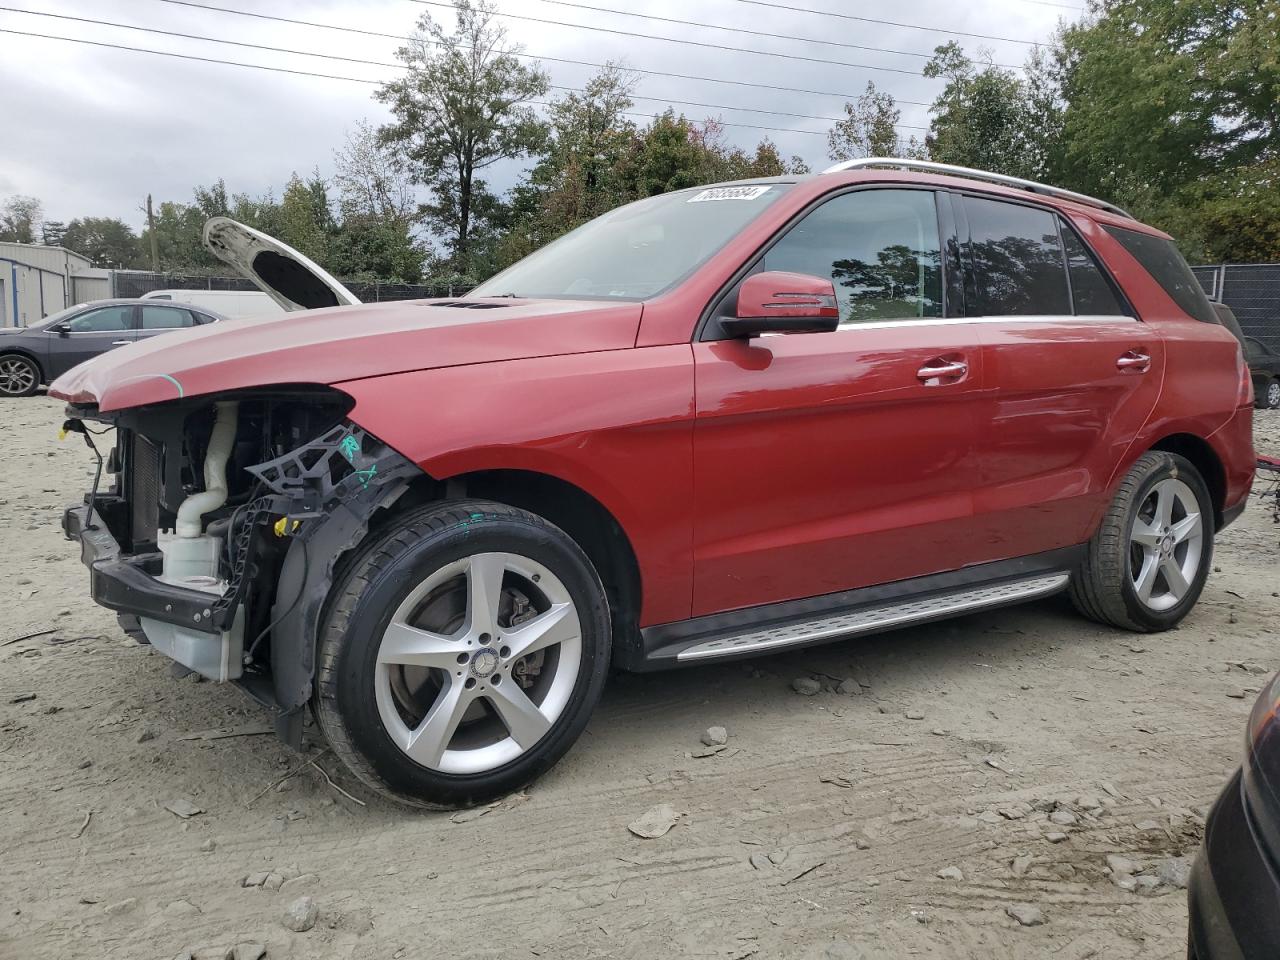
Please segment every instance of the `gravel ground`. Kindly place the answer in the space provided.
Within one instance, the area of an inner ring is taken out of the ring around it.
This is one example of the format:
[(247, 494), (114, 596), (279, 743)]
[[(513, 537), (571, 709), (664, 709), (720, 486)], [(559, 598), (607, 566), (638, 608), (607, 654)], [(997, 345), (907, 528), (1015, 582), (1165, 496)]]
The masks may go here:
[[(1257, 502), (1221, 539), (1213, 573), (1199, 607), (1179, 630), (1151, 637), (1118, 633), (1081, 620), (1059, 599), (750, 662), (614, 679), (582, 742), (527, 795), (462, 815), (404, 813), (363, 793), (313, 735), (301, 757), (263, 733), (265, 716), (234, 689), (172, 678), (167, 660), (121, 635), (111, 614), (88, 601), (84, 569), (57, 527), (63, 505), (80, 497), (92, 472), (80, 438), (58, 443), (59, 404), (37, 399), (0, 402), (8, 440), (0, 455), (0, 580), (5, 586), (0, 642), (0, 848), (4, 849), (0, 956), (34, 958), (222, 957), (235, 944), (265, 944), (268, 958), (380, 957), (780, 957), (1169, 958), (1184, 951), (1185, 905), (1177, 858), (1195, 852), (1205, 810), (1240, 757), (1246, 712), (1269, 672), (1280, 666), (1280, 530)], [(1258, 449), (1280, 454), (1280, 414), (1258, 414)], [(627, 827), (663, 803), (647, 820), (676, 824), (660, 838), (642, 839)], [(793, 682), (808, 678), (821, 689), (804, 696)]]

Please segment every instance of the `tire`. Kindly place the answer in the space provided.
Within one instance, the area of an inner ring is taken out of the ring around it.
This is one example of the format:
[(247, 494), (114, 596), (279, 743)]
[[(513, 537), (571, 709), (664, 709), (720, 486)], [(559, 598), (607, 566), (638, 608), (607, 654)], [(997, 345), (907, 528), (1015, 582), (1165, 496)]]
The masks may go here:
[(1138, 632), (1159, 632), (1176, 626), (1196, 604), (1213, 561), (1214, 511), (1206, 485), (1193, 464), (1176, 454), (1151, 450), (1138, 459), (1123, 480), (1096, 533), (1088, 544), (1085, 558), (1072, 576), (1068, 594), (1077, 610), (1091, 620)]
[(0, 397), (26, 397), (35, 394), (42, 381), (42, 374), (37, 363), (25, 355), (12, 353), (0, 355)]
[[(427, 505), (407, 513), (360, 551), (333, 585), (320, 631), (314, 710), (332, 749), (357, 778), (382, 795), (406, 805), (447, 809), (477, 805), (521, 789), (551, 767), (579, 737), (602, 691), (609, 663), (611, 632), (608, 602), (597, 572), (579, 546), (561, 530), (534, 514), (496, 503), (462, 500)], [(546, 644), (523, 658), (520, 649)], [(497, 593), (497, 614), (489, 600)]]
[(1266, 379), (1255, 392), (1255, 404), (1258, 409), (1280, 409), (1280, 377)]

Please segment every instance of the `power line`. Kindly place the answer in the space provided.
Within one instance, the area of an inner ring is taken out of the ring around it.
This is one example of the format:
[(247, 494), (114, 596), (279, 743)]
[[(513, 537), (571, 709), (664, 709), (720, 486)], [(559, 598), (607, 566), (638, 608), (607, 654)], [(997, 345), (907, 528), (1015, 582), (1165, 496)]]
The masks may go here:
[[(269, 52), (326, 59), (399, 70), (407, 69), (404, 64), (358, 58), (219, 38), (70, 15), (0, 6), (0, 12), (16, 13), (57, 19), (205, 42), (222, 44)], [(712, 103), (653, 97), (631, 94), (631, 99), (714, 109), (767, 114), (798, 119), (839, 122), (841, 118)], [(584, 93), (584, 89), (551, 83), (550, 88), (567, 92)], [(896, 124), (904, 129), (927, 130), (927, 127), (907, 124)], [(360, 82), (377, 83), (382, 81), (360, 80)]]
[[(694, 21), (573, 2), (569, 0), (540, 0), (545, 3), (613, 15), (631, 17), (686, 26), (690, 26), (775, 39), (790, 40), (849, 49), (863, 50), (931, 60), (936, 54), (900, 50), (804, 36), (799, 36), (727, 25)], [(1014, 65), (996, 64), (1009, 69), (1022, 69)]]
[[(543, 18), (522, 14), (515, 14), (495, 11), (495, 15), (506, 18), (627, 37), (631, 39), (640, 38), (701, 48), (751, 54), (766, 57), (900, 74), (919, 77), (920, 71), (886, 66), (881, 66), (793, 54), (789, 54), (665, 36)], [(454, 4), (445, 0), (410, 0), (412, 2), (427, 6), (455, 9)]]
[[(296, 75), (361, 83), (371, 85), (381, 85), (382, 81), (241, 62), (111, 43), (4, 28), (0, 28), (0, 34), (6, 34), (66, 42), (137, 53), (141, 53), (219, 65), (261, 70)], [(723, 126), (779, 133), (789, 133), (818, 136), (826, 136), (825, 131), (819, 131), (777, 127), (725, 121), (715, 121)], [(623, 115), (648, 119), (658, 119), (663, 115), (622, 110)], [(531, 106), (550, 107), (553, 105), (540, 101), (527, 101)]]
[[(333, 31), (401, 41), (414, 41), (416, 37), (266, 14), (184, 0), (156, 0), (164, 3), (202, 10)], [(799, 94), (836, 97), (848, 101), (856, 99), (857, 95), (845, 93), (696, 75), (627, 66), (623, 68), (630, 72), (652, 76)], [(598, 68), (605, 68), (607, 64), (582, 60), (520, 52), (513, 54), (518, 58)], [(898, 104), (929, 107), (930, 103), (894, 98)]]
[(952, 30), (883, 19), (872, 18), (832, 11), (795, 6), (769, 0), (732, 0), (740, 3), (801, 13), (839, 18), (841, 19), (932, 32), (957, 37), (963, 37), (1016, 43), (1033, 46), (1042, 46), (1041, 42), (1010, 37)]

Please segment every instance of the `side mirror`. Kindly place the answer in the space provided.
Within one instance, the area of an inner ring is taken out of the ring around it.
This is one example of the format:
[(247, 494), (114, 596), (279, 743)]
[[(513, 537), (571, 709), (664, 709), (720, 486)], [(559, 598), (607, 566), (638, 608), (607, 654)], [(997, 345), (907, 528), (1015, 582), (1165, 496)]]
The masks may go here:
[(70, 328), (69, 322), (63, 321), (49, 328), (51, 332), (61, 337), (69, 336)]
[(749, 276), (742, 282), (738, 296), (736, 316), (721, 320), (722, 328), (733, 337), (748, 337), (766, 333), (810, 333), (835, 331), (839, 324), (839, 312), (832, 280), (804, 274), (778, 271), (766, 271)]

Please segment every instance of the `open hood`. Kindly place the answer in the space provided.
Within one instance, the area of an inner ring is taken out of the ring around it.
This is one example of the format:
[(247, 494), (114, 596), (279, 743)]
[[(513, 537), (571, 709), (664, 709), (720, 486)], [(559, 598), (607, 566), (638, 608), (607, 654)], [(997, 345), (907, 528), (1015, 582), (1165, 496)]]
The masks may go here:
[(207, 221), (203, 230), (203, 245), (215, 256), (228, 264), (266, 293), (286, 311), (361, 304), (360, 300), (331, 275), (295, 249), (257, 230), (226, 217), (214, 217)]

